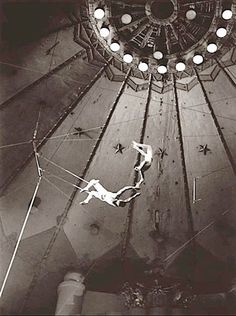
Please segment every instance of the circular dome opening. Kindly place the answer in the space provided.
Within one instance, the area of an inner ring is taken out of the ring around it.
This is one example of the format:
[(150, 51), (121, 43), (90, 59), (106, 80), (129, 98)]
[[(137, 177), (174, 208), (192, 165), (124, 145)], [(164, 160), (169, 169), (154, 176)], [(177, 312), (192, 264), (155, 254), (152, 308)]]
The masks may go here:
[(100, 29), (100, 33), (101, 37), (105, 38), (109, 36), (110, 32), (108, 27), (103, 27)]
[(167, 67), (164, 65), (160, 65), (157, 70), (159, 70), (157, 71), (161, 74), (165, 74), (167, 71)]
[(151, 6), (151, 11), (154, 16), (159, 19), (166, 19), (170, 17), (174, 11), (174, 6), (171, 0), (157, 0), (153, 2)]
[(99, 20), (103, 18), (105, 15), (105, 11), (101, 8), (96, 8), (94, 12), (94, 17)]
[(183, 62), (178, 62), (176, 65), (176, 70), (179, 71), (184, 71), (186, 67), (185, 63)]
[(148, 69), (149, 68), (147, 63), (145, 62), (143, 62), (141, 61), (138, 66), (138, 69), (143, 72), (147, 71)]
[(221, 27), (217, 29), (216, 34), (219, 38), (222, 38), (226, 36), (227, 34), (227, 30), (223, 27)]
[(117, 42), (112, 42), (110, 45), (110, 49), (114, 52), (116, 52), (120, 50), (120, 44)]
[(129, 63), (131, 63), (133, 60), (133, 56), (129, 53), (125, 53), (123, 57), (124, 62)]
[(217, 45), (214, 43), (209, 43), (207, 47), (207, 51), (210, 53), (215, 53), (217, 50)]
[(162, 59), (163, 57), (163, 53), (160, 51), (156, 51), (153, 53), (153, 57), (158, 60)]
[(132, 16), (129, 14), (124, 14), (123, 16), (122, 14), (121, 20), (123, 24), (127, 24), (131, 23), (132, 19)]
[(195, 19), (197, 14), (195, 10), (191, 9), (187, 11), (186, 14), (186, 18), (191, 21), (192, 20), (194, 20)]
[(193, 62), (198, 65), (201, 65), (199, 64), (203, 63), (204, 59), (202, 55), (198, 54), (196, 54), (193, 58)]
[(227, 9), (223, 11), (222, 15), (223, 19), (228, 20), (232, 18), (233, 12), (231, 10)]

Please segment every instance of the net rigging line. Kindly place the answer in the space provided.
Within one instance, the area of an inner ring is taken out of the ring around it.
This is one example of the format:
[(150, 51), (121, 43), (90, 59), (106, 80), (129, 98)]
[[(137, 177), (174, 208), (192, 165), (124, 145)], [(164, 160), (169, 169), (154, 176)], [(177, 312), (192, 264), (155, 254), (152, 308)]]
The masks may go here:
[(42, 177), (42, 169), (40, 166), (37, 150), (37, 147), (35, 141), (37, 135), (39, 124), (40, 117), (41, 113), (41, 107), (40, 107), (38, 116), (35, 128), (33, 135), (33, 141), (32, 139), (34, 153), (35, 155), (35, 160), (38, 173), (38, 180), (29, 206), (27, 210), (26, 215), (17, 240), (12, 256), (5, 275), (3, 281), (2, 285), (0, 289), (0, 298), (2, 297), (8, 278), (15, 259), (22, 237), (24, 233), (25, 229), (27, 223), (38, 191), (41, 183)]
[[(41, 139), (37, 139), (38, 142), (45, 140), (49, 141), (52, 140), (69, 136), (73, 136), (78, 132), (74, 131), (76, 132), (67, 133), (50, 137), (46, 137)], [(32, 142), (32, 140), (27, 140), (29, 141), (20, 142), (18, 143), (8, 144), (0, 146), (0, 149), (22, 145), (27, 144)], [(142, 120), (143, 118), (139, 117), (141, 118), (136, 118), (128, 120), (121, 121), (111, 124), (110, 125), (110, 126), (114, 126), (119, 124), (128, 123), (135, 121)], [(219, 137), (219, 135), (183, 135), (183, 137), (210, 137)], [(83, 130), (80, 132), (85, 133), (94, 130), (95, 130), (103, 128), (103, 124), (99, 126)], [(89, 139), (85, 138), (87, 139), (66, 139), (62, 141), (88, 141), (99, 140), (97, 139)], [(151, 118), (160, 115), (159, 112), (157, 113), (148, 115), (148, 118)], [(220, 117), (231, 120), (235, 121), (236, 119), (230, 118), (231, 117), (226, 117), (218, 116)], [(231, 133), (224, 136), (231, 136), (229, 135), (235, 136), (235, 131)], [(172, 111), (162, 112), (162, 114), (164, 113), (175, 112), (171, 110)], [(210, 113), (200, 112), (203, 113), (208, 114)]]
[[(207, 225), (203, 228), (197, 233), (183, 244), (173, 252), (166, 257), (163, 261), (164, 262), (168, 261), (169, 259), (181, 251), (189, 244), (201, 234), (216, 223), (219, 219), (219, 218), (215, 220), (214, 220)], [(220, 216), (223, 216), (230, 212), (230, 210), (227, 210), (223, 212)]]

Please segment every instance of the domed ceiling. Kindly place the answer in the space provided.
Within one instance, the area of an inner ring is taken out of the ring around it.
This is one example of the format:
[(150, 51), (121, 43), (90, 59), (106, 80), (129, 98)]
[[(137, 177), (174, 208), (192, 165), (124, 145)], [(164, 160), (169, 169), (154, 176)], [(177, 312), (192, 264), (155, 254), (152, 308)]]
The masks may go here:
[[(30, 17), (34, 16), (27, 6), (21, 9), (26, 15), (15, 19), (16, 6), (11, 1), (13, 17), (4, 10), (8, 26), (16, 36), (14, 46), (3, 40), (1, 55), (1, 152), (2, 164), (0, 180), (1, 207), (0, 229), (2, 262), (0, 280), (4, 290), (0, 314), (54, 315), (57, 298), (57, 288), (68, 270), (82, 270), (86, 275), (86, 291), (118, 293), (126, 280), (144, 283), (146, 292), (155, 287), (155, 277), (175, 284), (179, 281), (183, 287), (190, 284), (194, 296), (228, 291), (236, 271), (236, 196), (235, 192), (236, 160), (236, 113), (235, 108), (236, 90), (235, 1), (160, 1), (127, 0), (123, 1), (78, 1), (71, 11), (50, 14), (49, 25), (44, 25), (45, 33), (23, 41), (20, 35), (30, 28), (35, 31)], [(115, 208), (95, 198), (86, 205), (80, 204), (87, 196), (78, 189), (92, 179), (98, 179), (110, 191), (115, 192), (127, 185), (136, 185), (137, 175), (134, 169), (140, 158), (131, 145), (133, 141), (151, 145), (154, 153), (151, 169), (147, 170), (140, 196), (124, 208)], [(38, 177), (32, 138), (38, 128), (36, 142), (43, 178), (33, 205), (32, 198)], [(17, 24), (12, 28), (11, 20), (30, 21), (19, 34)], [(21, 241), (19, 237), (26, 215), (30, 214)], [(6, 272), (14, 252), (16, 255), (8, 277)], [(96, 314), (109, 315), (98, 308)], [(207, 310), (202, 314), (217, 315)], [(198, 314), (194, 306), (190, 314)], [(18, 251), (13, 252), (18, 239)]]
[(141, 78), (146, 77), (148, 73), (152, 73), (159, 81), (164, 74), (167, 79), (169, 74), (175, 73), (179, 76), (184, 77), (192, 74), (193, 67), (197, 67), (200, 69), (205, 69), (214, 63), (214, 59), (220, 57), (227, 51), (234, 28), (235, 9), (232, 5), (232, 1), (222, 1), (218, 0), (210, 1), (206, 0), (198, 1), (186, 0), (182, 1), (172, 0), (153, 0), (97, 1), (89, 0), (86, 7), (81, 10), (81, 21), (89, 21), (99, 42), (90, 33), (90, 27), (84, 29), (88, 34), (94, 46), (100, 52), (107, 50), (103, 55), (107, 60), (112, 55), (116, 60), (119, 69), (126, 70), (128, 66), (132, 66), (133, 75)]

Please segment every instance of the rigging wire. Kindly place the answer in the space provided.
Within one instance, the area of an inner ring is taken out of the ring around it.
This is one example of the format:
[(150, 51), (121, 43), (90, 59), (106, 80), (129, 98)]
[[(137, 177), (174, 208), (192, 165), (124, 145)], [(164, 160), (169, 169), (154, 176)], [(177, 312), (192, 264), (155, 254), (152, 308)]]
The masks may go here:
[(41, 154), (38, 155), (44, 160), (48, 162), (62, 170), (73, 176), (82, 181), (87, 183), (88, 184), (89, 182), (79, 176), (65, 168), (61, 166), (56, 163), (45, 157)]
[[(190, 243), (195, 239), (201, 234), (216, 223), (219, 219), (215, 219), (217, 220), (214, 220), (202, 229), (192, 237), (183, 244), (173, 252), (166, 257), (163, 261), (164, 262), (168, 261), (168, 260), (181, 251)], [(219, 216), (223, 216), (230, 212), (230, 210), (227, 210), (225, 211)]]

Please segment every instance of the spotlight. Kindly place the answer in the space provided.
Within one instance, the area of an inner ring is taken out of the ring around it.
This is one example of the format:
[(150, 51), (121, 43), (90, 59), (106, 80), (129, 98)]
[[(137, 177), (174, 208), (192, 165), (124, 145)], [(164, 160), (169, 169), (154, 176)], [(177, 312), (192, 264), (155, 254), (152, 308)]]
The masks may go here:
[(187, 11), (186, 14), (186, 18), (189, 20), (194, 20), (195, 19), (197, 14), (195, 10), (191, 9)]
[(185, 63), (183, 62), (178, 62), (176, 65), (176, 70), (179, 71), (184, 71), (186, 67)]
[(158, 60), (162, 59), (163, 57), (163, 53), (160, 51), (156, 51), (153, 53), (153, 57)]
[(210, 53), (215, 53), (217, 50), (217, 45), (214, 43), (209, 43), (207, 46), (207, 51)]
[(99, 20), (103, 18), (105, 15), (105, 11), (101, 8), (96, 8), (94, 12), (94, 17)]
[(115, 41), (110, 44), (110, 49), (114, 52), (116, 52), (120, 50), (120, 44), (117, 42)]
[(123, 24), (127, 24), (131, 23), (132, 19), (132, 16), (129, 14), (124, 14), (123, 16), (122, 14), (121, 20)]
[(223, 11), (222, 14), (222, 18), (226, 20), (227, 20), (231, 19), (233, 14), (231, 10), (227, 9)]
[(167, 67), (164, 65), (160, 65), (157, 69), (157, 71), (161, 74), (165, 74), (167, 71)]
[(148, 69), (149, 68), (147, 63), (142, 61), (141, 61), (138, 66), (138, 69), (143, 72), (147, 71)]
[(100, 33), (101, 37), (105, 38), (109, 36), (108, 35), (110, 34), (110, 31), (108, 27), (103, 26), (100, 30)]
[(216, 34), (219, 38), (222, 38), (226, 36), (227, 32), (227, 30), (223, 27), (221, 27), (217, 29)]
[(198, 65), (202, 63), (203, 61), (204, 60), (202, 55), (198, 54), (196, 54), (193, 58), (193, 62)]
[(129, 63), (131, 63), (133, 60), (133, 56), (129, 53), (125, 53), (123, 56), (123, 58), (124, 62)]

